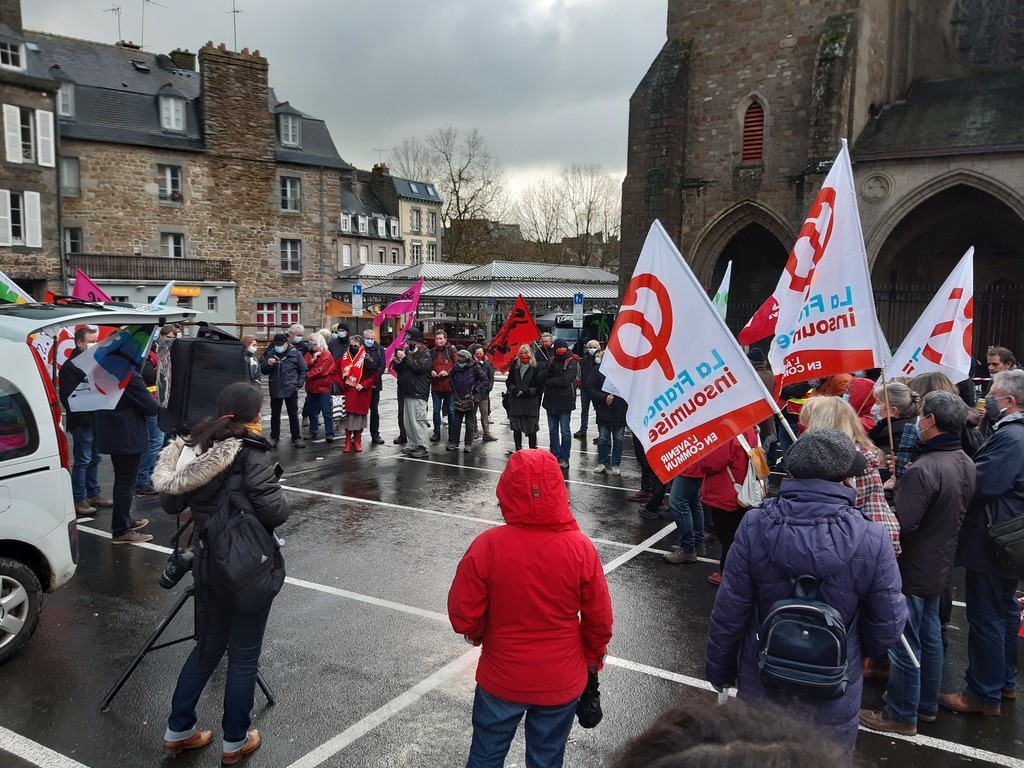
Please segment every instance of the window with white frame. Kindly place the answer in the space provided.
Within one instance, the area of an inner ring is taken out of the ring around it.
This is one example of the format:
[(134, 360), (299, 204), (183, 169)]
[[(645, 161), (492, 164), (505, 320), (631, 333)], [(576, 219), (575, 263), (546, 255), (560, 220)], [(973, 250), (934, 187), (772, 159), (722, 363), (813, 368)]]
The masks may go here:
[(342, 262), (341, 267), (348, 267), (352, 266), (352, 246), (349, 244), (342, 244), (342, 253), (341, 258)]
[(391, 249), (391, 264), (395, 265), (399, 264), (399, 249)]
[(414, 232), (420, 232), (422, 225), (422, 213), (420, 209), (414, 207), (411, 211), (410, 229)]
[(3, 111), (5, 151), (6, 161), (10, 163), (35, 163), (47, 167), (54, 167), (56, 163), (53, 113), (45, 110), (33, 110), (9, 104), (3, 104)]
[(366, 216), (359, 215), (358, 218), (358, 230), (359, 234), (368, 234), (368, 220)]
[(4, 42), (0, 42), (0, 66), (13, 69), (23, 69), (23, 60), (21, 47), (18, 43)]
[(282, 176), (280, 179), (280, 210), (288, 212), (299, 212), (301, 209), (301, 180), (297, 177), (292, 177)]
[(437, 222), (438, 218), (436, 212), (428, 212), (428, 232), (431, 234), (436, 234), (437, 230)]
[(436, 262), (437, 258), (437, 248), (436, 244), (431, 243), (427, 245), (427, 262)]
[(409, 183), (410, 189), (414, 194), (418, 194), (419, 190), (417, 184), (411, 182)]
[(265, 329), (270, 328), (283, 328), (300, 322), (301, 304), (292, 302), (257, 302), (256, 321), (257, 325)]
[(218, 312), (218, 296), (207, 296), (207, 310), (211, 312)]
[(63, 83), (60, 87), (57, 97), (58, 113), (61, 117), (73, 117), (75, 113), (75, 99), (74, 83)]
[(301, 145), (301, 119), (298, 115), (282, 114), (279, 118), (280, 141), (282, 145), (296, 147)]
[(164, 232), (160, 234), (160, 253), (163, 258), (184, 258), (184, 235), (179, 233)]
[(184, 132), (186, 129), (185, 106), (185, 100), (181, 98), (172, 96), (160, 96), (159, 98), (161, 121), (161, 127), (165, 130), (179, 132)]
[(347, 213), (341, 213), (340, 226), (341, 231), (346, 232), (351, 232), (351, 214)]
[(75, 227), (66, 227), (63, 231), (63, 241), (65, 254), (81, 254), (83, 251), (83, 233), (81, 228)]
[(422, 259), (422, 243), (419, 241), (413, 241), (410, 248), (412, 263), (419, 264)]
[(80, 172), (79, 159), (74, 157), (62, 157), (60, 161), (60, 186), (62, 195), (68, 197), (76, 197), (80, 196)]
[(297, 273), (301, 272), (301, 240), (295, 239), (281, 239), (280, 243), (281, 271), (284, 273)]
[(397, 218), (390, 221), (390, 236), (393, 238), (399, 238), (399, 231)]
[(378, 264), (386, 264), (386, 248), (379, 248), (377, 254), (378, 252)]
[(428, 185), (427, 187), (426, 185), (426, 190), (429, 196), (432, 197), (437, 197), (436, 192), (433, 186)]
[(386, 222), (382, 219), (377, 219), (376, 222), (377, 233), (378, 237), (386, 237)]
[(366, 245), (359, 245), (359, 256), (360, 264), (364, 264), (368, 263), (369, 255), (369, 247)]
[(21, 246), (35, 248), (42, 248), (41, 225), (41, 193), (28, 191), (16, 191), (0, 189), (0, 246)]
[(158, 164), (158, 177), (159, 199), (162, 202), (182, 202), (183, 198), (182, 191), (182, 171), (181, 166)]

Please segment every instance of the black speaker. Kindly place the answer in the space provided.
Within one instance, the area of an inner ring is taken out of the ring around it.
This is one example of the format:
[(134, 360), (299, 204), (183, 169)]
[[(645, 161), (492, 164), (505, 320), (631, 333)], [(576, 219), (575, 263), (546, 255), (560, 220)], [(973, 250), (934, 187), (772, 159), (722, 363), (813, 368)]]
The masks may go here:
[[(203, 419), (215, 415), (216, 400), (221, 390), (231, 383), (249, 380), (241, 341), (227, 332), (201, 321), (196, 337), (179, 337), (172, 342), (167, 359), (167, 383), (166, 406), (161, 406), (158, 421), (161, 431), (184, 434)], [(164, 372), (160, 371), (158, 376), (163, 377)]]

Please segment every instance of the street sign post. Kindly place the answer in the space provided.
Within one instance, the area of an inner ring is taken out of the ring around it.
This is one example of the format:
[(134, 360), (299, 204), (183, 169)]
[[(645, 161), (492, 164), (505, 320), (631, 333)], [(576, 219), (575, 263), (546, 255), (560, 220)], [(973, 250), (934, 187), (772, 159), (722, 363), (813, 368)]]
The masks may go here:
[(352, 314), (354, 318), (360, 318), (363, 313), (363, 286), (359, 284), (354, 284), (351, 289), (352, 299)]
[(575, 293), (573, 299), (573, 327), (578, 329), (583, 328), (583, 322), (584, 316), (583, 307), (584, 297), (583, 293)]

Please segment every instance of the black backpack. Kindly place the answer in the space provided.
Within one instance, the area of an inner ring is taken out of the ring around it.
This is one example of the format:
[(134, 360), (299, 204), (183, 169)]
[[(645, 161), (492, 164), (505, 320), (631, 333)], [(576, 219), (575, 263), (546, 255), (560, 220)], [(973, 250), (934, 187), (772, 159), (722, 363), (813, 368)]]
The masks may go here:
[[(760, 680), (765, 689), (811, 700), (830, 700), (840, 698), (846, 693), (849, 683), (847, 671), (847, 629), (841, 613), (820, 599), (821, 581), (809, 575), (803, 575), (793, 580), (792, 596), (773, 603), (758, 632), (759, 649), (758, 662)], [(851, 631), (857, 622), (856, 615), (851, 625)]]
[(257, 518), (251, 503), (244, 493), (241, 471), (237, 459), (231, 470), (221, 496), (219, 509), (208, 519), (198, 538), (199, 556), (197, 560), (196, 577), (200, 584), (229, 599), (241, 614), (256, 614), (268, 609), (283, 585), (285, 573), (283, 560), (274, 537)]

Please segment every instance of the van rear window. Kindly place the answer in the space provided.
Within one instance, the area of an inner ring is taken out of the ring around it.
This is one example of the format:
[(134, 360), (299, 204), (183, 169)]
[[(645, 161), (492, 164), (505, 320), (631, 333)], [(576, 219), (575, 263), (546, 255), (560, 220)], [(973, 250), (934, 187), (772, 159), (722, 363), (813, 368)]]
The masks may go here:
[(37, 450), (39, 443), (39, 433), (27, 401), (22, 392), (10, 380), (0, 377), (0, 461), (4, 461), (30, 455)]

